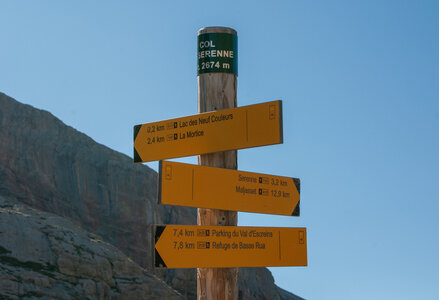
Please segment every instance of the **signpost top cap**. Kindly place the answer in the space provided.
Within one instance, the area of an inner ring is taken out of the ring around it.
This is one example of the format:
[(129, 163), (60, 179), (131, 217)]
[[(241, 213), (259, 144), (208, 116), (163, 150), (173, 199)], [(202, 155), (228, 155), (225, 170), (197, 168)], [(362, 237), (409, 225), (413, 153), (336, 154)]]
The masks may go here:
[(227, 27), (216, 26), (214, 27), (206, 27), (199, 29), (198, 34), (198, 35), (208, 33), (227, 33), (237, 35), (237, 33), (234, 29)]

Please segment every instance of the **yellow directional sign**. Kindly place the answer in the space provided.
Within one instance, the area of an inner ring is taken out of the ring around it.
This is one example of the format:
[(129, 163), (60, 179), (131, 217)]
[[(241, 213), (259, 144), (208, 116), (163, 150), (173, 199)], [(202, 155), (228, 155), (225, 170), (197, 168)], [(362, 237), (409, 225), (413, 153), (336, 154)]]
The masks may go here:
[(145, 162), (222, 151), (239, 149), (283, 143), (282, 128), (282, 101), (275, 101), (230, 109), (209, 112), (180, 118), (134, 126), (134, 162)]
[(155, 267), (180, 268), (194, 268), (205, 267), (209, 268), (224, 267), (250, 267), (273, 266), (307, 266), (307, 249), (306, 228), (247, 227), (227, 226), (199, 226), (177, 225), (166, 225), (164, 226), (155, 226)]
[(158, 200), (160, 204), (176, 205), (227, 210), (296, 216), (300, 216), (300, 179), (294, 178), (246, 172), (234, 170), (187, 164), (168, 161), (160, 161), (159, 166)]

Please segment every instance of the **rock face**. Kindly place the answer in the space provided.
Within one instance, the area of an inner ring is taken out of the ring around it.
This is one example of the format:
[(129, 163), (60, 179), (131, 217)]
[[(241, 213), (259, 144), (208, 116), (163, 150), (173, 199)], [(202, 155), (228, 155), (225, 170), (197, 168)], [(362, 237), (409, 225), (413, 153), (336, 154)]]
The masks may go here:
[(68, 220), (49, 213), (30, 208), (16, 201), (0, 196), (0, 298), (20, 299), (25, 298), (82, 299), (140, 299), (148, 297), (157, 298), (182, 299), (181, 295), (155, 276), (148, 273), (113, 246), (105, 242), (101, 238), (78, 227)]
[[(128, 257), (141, 269), (146, 269), (151, 276), (155, 275), (161, 278), (184, 297), (196, 298), (196, 278), (195, 270), (156, 270), (152, 268), (152, 224), (196, 224), (196, 211), (192, 208), (188, 208), (157, 205), (156, 194), (157, 174), (146, 166), (133, 163), (132, 159), (95, 142), (85, 135), (66, 125), (49, 113), (18, 102), (0, 92), (0, 196), (9, 201), (15, 201), (13, 205), (23, 205), (67, 219), (74, 224), (115, 247)], [(242, 299), (297, 299), (291, 294), (276, 287), (270, 272), (265, 267), (240, 270), (240, 295)], [(49, 253), (57, 253), (54, 249), (42, 248), (41, 265), (53, 264)], [(20, 243), (8, 247), (2, 246), (12, 253), (18, 253), (17, 247), (21, 243), (31, 248), (34, 241), (22, 238)], [(43, 238), (46, 234), (40, 227), (31, 225), (36, 236)], [(4, 232), (5, 216), (15, 215), (2, 213), (0, 217), (0, 232)], [(57, 284), (72, 284), (66, 277), (57, 277)], [(71, 275), (60, 271), (64, 276), (74, 276), (82, 278), (75, 270)], [(7, 264), (1, 261), (0, 268), (6, 268)], [(108, 282), (109, 276), (104, 282), (108, 287), (113, 288)], [(97, 291), (91, 298), (101, 297)], [(75, 284), (75, 290), (79, 290), (88, 295)], [(71, 227), (71, 232), (77, 232), (75, 228)], [(17, 255), (13, 258), (22, 261)], [(16, 231), (23, 232), (19, 226)], [(57, 230), (52, 230), (54, 237)], [(111, 261), (111, 255), (106, 260)]]

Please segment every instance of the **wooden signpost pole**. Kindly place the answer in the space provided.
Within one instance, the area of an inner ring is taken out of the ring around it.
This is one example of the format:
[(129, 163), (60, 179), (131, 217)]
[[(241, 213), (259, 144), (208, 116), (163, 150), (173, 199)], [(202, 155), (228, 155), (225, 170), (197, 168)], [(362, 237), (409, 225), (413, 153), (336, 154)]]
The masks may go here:
[[(230, 28), (222, 27), (208, 27), (198, 30), (198, 74), (197, 78), (198, 88), (198, 113), (237, 107), (237, 70), (236, 31)], [(198, 299), (238, 299), (238, 268), (197, 268), (197, 291)], [(198, 208), (198, 225), (237, 226), (237, 212), (231, 211)], [(205, 154), (198, 157), (198, 165), (232, 169), (237, 169), (237, 150), (228, 151)], [(233, 41), (233, 46), (229, 47), (229, 41)]]

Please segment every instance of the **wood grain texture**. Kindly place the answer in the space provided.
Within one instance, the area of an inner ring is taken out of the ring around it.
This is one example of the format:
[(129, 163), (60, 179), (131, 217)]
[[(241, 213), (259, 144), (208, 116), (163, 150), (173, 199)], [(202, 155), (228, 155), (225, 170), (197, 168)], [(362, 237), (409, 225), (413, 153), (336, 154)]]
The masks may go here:
[[(198, 113), (231, 108), (237, 107), (237, 76), (234, 74), (222, 73), (208, 73), (197, 76), (198, 86)], [(238, 299), (238, 268), (197, 268), (197, 291), (198, 299), (227, 299), (234, 300)], [(237, 212), (231, 211), (198, 208), (197, 225), (230, 226), (237, 226)], [(232, 169), (237, 169), (237, 150), (232, 151), (218, 152), (198, 156), (198, 164), (208, 166)], [(210, 27), (200, 29), (198, 34), (210, 32), (223, 32), (235, 34), (237, 32), (230, 28), (220, 27)]]

